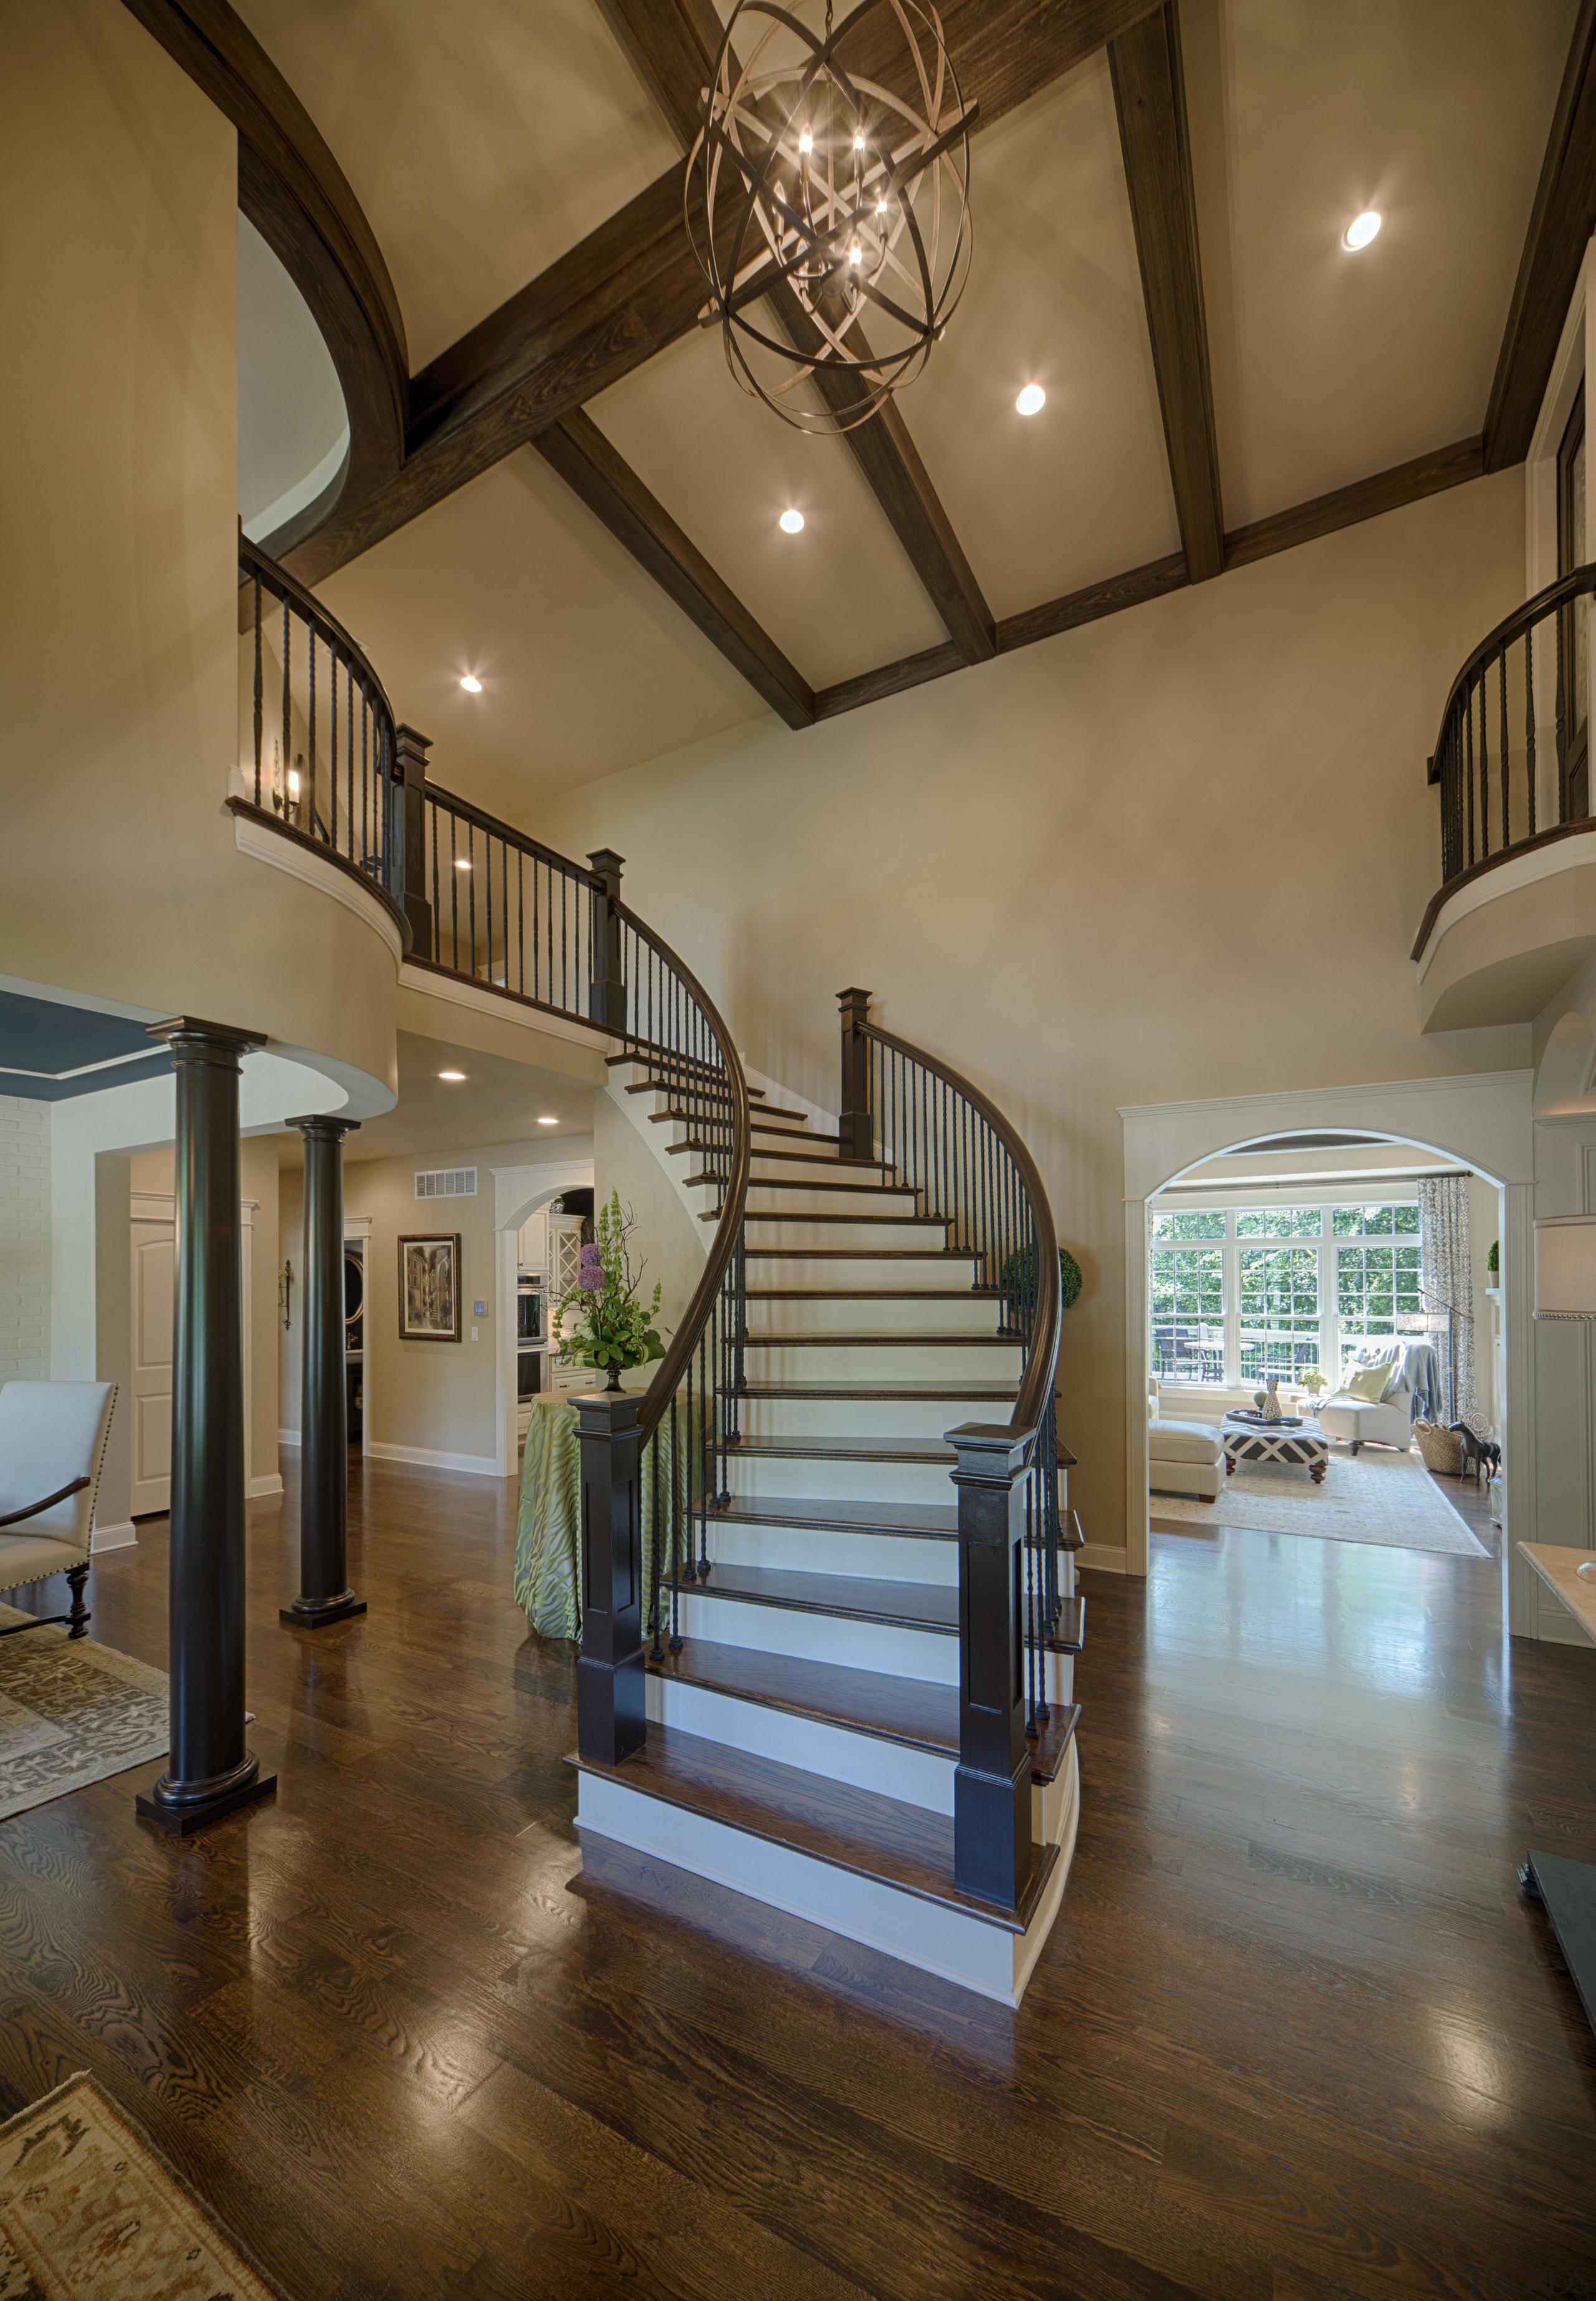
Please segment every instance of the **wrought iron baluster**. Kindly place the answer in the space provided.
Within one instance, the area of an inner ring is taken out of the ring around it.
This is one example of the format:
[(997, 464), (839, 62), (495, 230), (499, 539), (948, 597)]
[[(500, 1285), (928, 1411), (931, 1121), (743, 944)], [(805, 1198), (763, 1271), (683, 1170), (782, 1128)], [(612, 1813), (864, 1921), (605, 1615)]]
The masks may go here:
[(1466, 687), (1464, 700), (1464, 727), (1465, 777), (1466, 799), (1467, 863), (1471, 868), (1475, 860), (1473, 717), (1471, 691)]
[(1564, 659), (1564, 612), (1559, 608), (1555, 618), (1556, 648), (1556, 747), (1558, 776), (1558, 826), (1567, 821), (1567, 732)]
[(262, 586), (260, 573), (257, 567), (254, 572), (253, 592), (254, 658), (253, 704), (253, 725), (255, 758), (254, 802), (258, 809), (262, 803), (262, 766), (263, 720)]
[(1528, 835), (1533, 839), (1536, 834), (1537, 775), (1535, 706), (1533, 668), (1533, 623), (1525, 630), (1526, 769), (1526, 792), (1528, 816)]
[(307, 720), (308, 741), (308, 808), (307, 827), (312, 837), (315, 836), (317, 825), (316, 783), (316, 637), (313, 624), (307, 624), (308, 664), (308, 699)]
[(1504, 853), (1510, 844), (1510, 757), (1508, 707), (1508, 649), (1505, 639), (1500, 647), (1499, 661), (1499, 694), (1500, 715), (1500, 757), (1502, 827), (1501, 848)]
[(337, 718), (338, 681), (338, 652), (336, 640), (330, 640), (329, 712), (330, 721), (329, 770), (330, 801), (329, 816), (329, 844), (336, 852), (338, 841), (338, 739)]
[(290, 777), (293, 753), (291, 737), (291, 688), (290, 684), (291, 625), (289, 603), (286, 592), (283, 598), (283, 659), (281, 772), (282, 777), (280, 802), (285, 819), (288, 816), (291, 789)]
[(458, 972), (458, 909), (459, 858), (456, 850), (456, 820), (454, 810), (449, 809), (451, 878), (451, 964), (454, 971)]
[(1479, 748), (1481, 859), (1488, 859), (1491, 852), (1489, 836), (1489, 787), (1487, 667), (1483, 664), (1480, 671), (1479, 682), (1480, 729)]
[(517, 853), (517, 933), (518, 988), (522, 995), (525, 996), (525, 915), (523, 874), (523, 856), (518, 849)]

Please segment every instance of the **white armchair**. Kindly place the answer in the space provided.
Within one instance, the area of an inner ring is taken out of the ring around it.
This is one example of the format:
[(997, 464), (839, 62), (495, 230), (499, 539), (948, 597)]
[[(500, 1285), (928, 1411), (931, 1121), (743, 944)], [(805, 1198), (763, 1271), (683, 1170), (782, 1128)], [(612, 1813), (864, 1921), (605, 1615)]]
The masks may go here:
[(59, 1616), (32, 1618), (0, 1631), (5, 1636), (44, 1622), (69, 1623), (69, 1638), (84, 1636), (90, 1617), (83, 1598), (90, 1560), (91, 1530), (117, 1389), (113, 1384), (10, 1381), (0, 1387), (0, 1589), (12, 1589), (65, 1570), (71, 1594), (71, 1611)]
[(1409, 1346), (1400, 1341), (1364, 1345), (1348, 1365), (1381, 1366), (1395, 1377), (1386, 1394), (1377, 1402), (1349, 1396), (1341, 1385), (1318, 1406), (1316, 1418), (1326, 1436), (1349, 1443), (1355, 1455), (1363, 1443), (1377, 1443), (1405, 1451), (1411, 1450), (1416, 1393), (1408, 1362)]

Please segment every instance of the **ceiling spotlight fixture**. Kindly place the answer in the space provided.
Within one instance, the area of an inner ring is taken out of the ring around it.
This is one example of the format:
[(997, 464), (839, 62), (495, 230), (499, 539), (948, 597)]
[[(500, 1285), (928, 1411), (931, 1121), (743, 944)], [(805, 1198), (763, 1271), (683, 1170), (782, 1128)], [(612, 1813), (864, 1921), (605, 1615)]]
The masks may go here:
[(1370, 209), (1361, 213), (1351, 221), (1341, 236), (1341, 247), (1348, 252), (1358, 252), (1371, 244), (1382, 230), (1383, 217), (1379, 212)]
[[(740, 385), (798, 429), (826, 433), (850, 431), (921, 372), (962, 295), (970, 264), (969, 134), (976, 106), (965, 106), (933, 0), (860, 0), (833, 26), (833, 0), (734, 0), (715, 59), (688, 168), (684, 197), (687, 228), (709, 295), (699, 324), (721, 329), (728, 364)], [(840, 43), (856, 59), (861, 19), (873, 19), (863, 37), (873, 58), (868, 80), (837, 58)], [(787, 306), (782, 319), (766, 309), (772, 297)]]
[(462, 689), (470, 693), (476, 694), (482, 691), (482, 683), (474, 674), (468, 673), (461, 676), (460, 684)]
[(539, 1116), (537, 1122), (539, 1125), (551, 1126), (559, 1124), (556, 1115)]
[(779, 524), (783, 531), (789, 534), (796, 534), (801, 531), (806, 524), (803, 514), (796, 508), (789, 508), (781, 515)]
[(1030, 383), (1023, 388), (1016, 397), (1015, 406), (1017, 412), (1023, 416), (1030, 416), (1040, 411), (1046, 402), (1046, 392), (1042, 387), (1035, 383)]
[(444, 1070), (438, 1075), (440, 1080), (452, 1083), (460, 1083), (464, 1081), (466, 1075), (459, 1070)]

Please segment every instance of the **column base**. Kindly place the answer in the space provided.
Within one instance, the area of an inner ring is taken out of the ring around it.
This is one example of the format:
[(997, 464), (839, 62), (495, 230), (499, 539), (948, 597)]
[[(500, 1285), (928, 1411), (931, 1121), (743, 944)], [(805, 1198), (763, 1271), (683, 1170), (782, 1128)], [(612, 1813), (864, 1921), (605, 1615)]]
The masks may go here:
[(167, 1778), (163, 1777), (152, 1792), (136, 1794), (136, 1812), (138, 1818), (149, 1820), (173, 1836), (186, 1837), (276, 1790), (277, 1777), (258, 1772), (258, 1761), (251, 1754), (241, 1770), (210, 1794), (173, 1803), (160, 1795)]
[(363, 1614), (367, 1611), (367, 1602), (358, 1598), (351, 1589), (318, 1604), (297, 1598), (290, 1606), (280, 1609), (280, 1619), (294, 1626), (314, 1628)]

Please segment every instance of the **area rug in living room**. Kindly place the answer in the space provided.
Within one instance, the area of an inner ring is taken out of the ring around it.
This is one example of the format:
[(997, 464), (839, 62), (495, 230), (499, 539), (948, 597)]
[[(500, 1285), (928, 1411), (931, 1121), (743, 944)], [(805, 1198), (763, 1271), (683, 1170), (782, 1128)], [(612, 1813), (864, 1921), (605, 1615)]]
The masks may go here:
[[(169, 1725), (167, 1675), (87, 1637), (71, 1641), (59, 1625), (44, 1625), (0, 1640), (0, 1820), (166, 1753)], [(0, 1630), (28, 1618), (20, 1611), (0, 1605)]]
[(1273, 1463), (1239, 1464), (1212, 1504), (1191, 1497), (1155, 1494), (1150, 1498), (1151, 1522), (1207, 1527), (1221, 1525), (1280, 1535), (1311, 1536), (1483, 1558), (1490, 1554), (1450, 1503), (1416, 1452), (1403, 1453), (1391, 1449), (1366, 1449), (1355, 1458), (1346, 1448), (1333, 1448), (1323, 1484), (1315, 1486), (1305, 1469)]
[(0, 2294), (23, 2301), (280, 2301), (146, 2136), (119, 2114), (88, 2075), (80, 2073), (0, 2127)]

